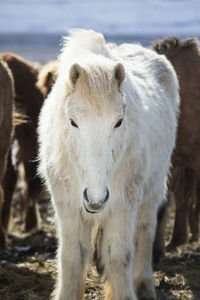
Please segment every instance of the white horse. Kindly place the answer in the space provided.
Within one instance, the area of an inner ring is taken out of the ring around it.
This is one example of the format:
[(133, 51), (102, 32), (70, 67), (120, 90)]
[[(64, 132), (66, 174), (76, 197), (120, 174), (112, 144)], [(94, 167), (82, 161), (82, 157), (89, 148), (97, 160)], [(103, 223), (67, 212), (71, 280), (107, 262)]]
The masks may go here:
[(89, 30), (75, 30), (67, 37), (59, 60), (58, 77), (50, 94), (45, 101), (41, 112), (39, 124), (39, 135), (40, 149), (39, 153), (40, 167), (39, 171), (45, 181), (50, 192), (55, 213), (59, 241), (58, 260), (58, 279), (53, 298), (59, 300), (72, 300), (83, 299), (84, 289), (83, 283), (91, 256), (91, 232), (96, 222), (101, 225), (101, 237), (98, 252), (98, 262), (104, 272), (108, 285), (106, 292), (106, 299), (122, 300), (155, 299), (155, 291), (151, 264), (152, 248), (156, 223), (156, 212), (166, 193), (166, 178), (170, 164), (170, 158), (175, 144), (177, 112), (179, 105), (179, 95), (177, 78), (171, 65), (164, 56), (158, 55), (151, 50), (138, 45), (125, 44), (118, 47), (106, 43), (102, 34)]

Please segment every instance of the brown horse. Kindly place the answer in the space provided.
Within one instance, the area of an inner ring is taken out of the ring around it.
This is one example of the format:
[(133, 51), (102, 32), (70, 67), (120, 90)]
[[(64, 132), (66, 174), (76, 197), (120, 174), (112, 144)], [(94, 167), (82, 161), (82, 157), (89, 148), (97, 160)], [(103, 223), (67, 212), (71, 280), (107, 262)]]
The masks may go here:
[[(0, 215), (2, 215), (2, 207), (4, 195), (3, 194), (2, 182), (6, 171), (7, 162), (7, 158), (11, 143), (12, 136), (13, 130), (13, 114), (14, 92), (14, 86), (12, 74), (7, 65), (1, 58), (0, 61), (0, 142), (0, 199)], [(2, 227), (1, 218), (0, 219), (0, 247), (1, 249), (5, 248), (5, 236), (4, 231)]]
[[(38, 224), (36, 207), (36, 203), (41, 191), (41, 183), (39, 178), (37, 175), (37, 164), (36, 160), (37, 154), (37, 136), (36, 131), (38, 116), (43, 100), (42, 94), (36, 86), (38, 75), (38, 70), (22, 58), (12, 53), (2, 53), (0, 56), (8, 65), (12, 73), (14, 79), (15, 97), (15, 104), (18, 111), (26, 115), (28, 119), (26, 123), (20, 124), (16, 129), (14, 138), (18, 141), (19, 149), (17, 156), (19, 160), (24, 164), (26, 186), (23, 193), (24, 197), (25, 213), (25, 230), (28, 231), (37, 227)], [(10, 208), (13, 194), (17, 178), (17, 175), (11, 162), (11, 154), (9, 154), (7, 171), (3, 182), (4, 190), (4, 198), (2, 218), (3, 227), (7, 230), (8, 226), (10, 213)]]
[(45, 99), (51, 90), (52, 87), (57, 77), (57, 61), (51, 61), (47, 63), (43, 65), (42, 65), (39, 71), (37, 85), (38, 89), (39, 88), (43, 95), (44, 99)]
[[(190, 225), (193, 236), (192, 240), (197, 239), (199, 230), (199, 204), (197, 199), (197, 195), (199, 190), (197, 183), (200, 175), (200, 117), (200, 86), (199, 82), (200, 74), (200, 50), (198, 42), (195, 38), (191, 37), (182, 41), (175, 37), (170, 37), (163, 40), (159, 40), (153, 44), (152, 48), (159, 54), (164, 54), (170, 61), (174, 67), (179, 79), (180, 88), (181, 104), (178, 126), (176, 147), (172, 158), (174, 170), (171, 181), (170, 186), (175, 195), (176, 205), (176, 210), (175, 225), (172, 239), (169, 248), (173, 248), (188, 241), (188, 221)], [(163, 236), (162, 228), (164, 228), (166, 207), (159, 212), (162, 216), (159, 221), (158, 228), (158, 235)], [(162, 252), (163, 242), (159, 242), (160, 238), (156, 236), (156, 244), (157, 250)]]

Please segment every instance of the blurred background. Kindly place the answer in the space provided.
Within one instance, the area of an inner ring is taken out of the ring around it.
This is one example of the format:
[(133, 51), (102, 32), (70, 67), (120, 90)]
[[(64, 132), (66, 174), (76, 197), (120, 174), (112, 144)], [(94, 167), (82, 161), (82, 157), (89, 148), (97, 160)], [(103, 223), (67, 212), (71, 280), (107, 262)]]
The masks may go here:
[[(55, 79), (56, 73), (56, 65), (49, 69), (43, 63), (56, 59), (60, 51), (62, 37), (66, 35), (71, 28), (79, 28), (92, 29), (103, 33), (109, 42), (114, 42), (118, 44), (123, 42), (140, 43), (144, 46), (148, 47), (157, 39), (173, 35), (182, 38), (193, 36), (200, 38), (200, 0), (0, 0), (0, 52), (14, 52), (27, 60), (22, 60), (16, 56), (4, 57), (12, 71), (15, 85), (15, 95), (14, 104), (22, 119), (27, 115), (28, 122), (17, 126), (14, 135), (15, 142), (12, 148), (12, 158), (9, 154), (7, 173), (4, 178), (4, 203), (2, 209), (0, 205), (4, 227), (8, 227), (8, 233), (5, 240), (0, 221), (0, 299), (9, 300), (47, 300), (54, 285), (56, 274), (56, 257), (57, 241), (55, 236), (53, 211), (49, 204), (49, 196), (42, 192), (42, 187), (36, 174), (37, 164), (37, 137), (35, 133), (37, 128), (39, 111)], [(173, 184), (178, 191), (175, 201), (171, 204), (172, 208), (164, 235), (165, 224), (160, 226), (162, 237), (167, 245), (166, 254), (160, 265), (154, 267), (154, 275), (158, 300), (200, 300), (200, 245), (199, 240), (200, 182), (194, 170), (198, 170), (198, 157), (197, 153), (200, 137), (200, 120), (199, 116), (200, 106), (200, 90), (199, 86), (200, 60), (196, 47), (188, 47), (187, 55), (183, 56), (181, 50), (174, 61), (174, 65), (180, 79), (183, 98), (182, 112), (181, 133), (186, 138), (181, 138), (180, 149), (187, 152), (183, 153), (184, 163), (175, 177)], [(104, 299), (104, 280), (96, 273), (95, 268), (90, 268), (86, 282), (85, 299), (89, 300), (93, 299), (100, 300)], [(11, 110), (10, 117), (6, 115), (7, 110), (0, 105), (0, 115), (5, 117), (5, 120), (11, 120)], [(6, 84), (0, 82), (0, 86), (10, 89), (6, 78)], [(154, 259), (158, 259), (162, 249), (158, 249)], [(5, 132), (9, 137), (4, 127), (0, 127), (0, 134)], [(12, 106), (12, 97), (6, 102)], [(12, 191), (14, 195), (10, 213)], [(4, 144), (0, 135), (0, 146)], [(0, 96), (0, 104), (5, 99)], [(18, 182), (15, 190), (15, 182), (17, 178)], [(6, 246), (6, 251), (2, 251), (3, 246)], [(11, 220), (9, 228), (9, 214)], [(1, 174), (0, 185), (3, 179)], [(29, 64), (30, 59), (34, 64)], [(184, 168), (189, 166), (194, 169)], [(186, 243), (175, 250), (181, 244)], [(40, 74), (44, 76), (42, 80)]]
[(155, 39), (170, 35), (175, 35), (179, 37), (184, 37), (194, 35), (200, 37), (200, 0), (93, 0), (0, 0), (0, 52), (7, 51), (12, 51), (28, 59), (35, 60), (45, 61), (56, 58), (59, 52), (61, 39), (67, 32), (70, 28), (80, 28), (93, 29), (97, 31), (103, 32), (107, 40), (118, 43), (125, 42), (139, 42), (148, 47)]

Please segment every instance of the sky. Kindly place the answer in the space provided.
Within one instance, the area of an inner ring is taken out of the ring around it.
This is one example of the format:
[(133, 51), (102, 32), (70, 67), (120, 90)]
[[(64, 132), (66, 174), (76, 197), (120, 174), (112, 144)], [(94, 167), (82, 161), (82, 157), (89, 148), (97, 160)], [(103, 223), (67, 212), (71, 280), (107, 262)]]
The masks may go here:
[(0, 33), (56, 33), (64, 34), (71, 28), (83, 28), (96, 30), (108, 35), (150, 35), (154, 34), (161, 35), (170, 35), (174, 34), (179, 35), (200, 35), (200, 0), (107, 0), (41, 0), (0, 0)]

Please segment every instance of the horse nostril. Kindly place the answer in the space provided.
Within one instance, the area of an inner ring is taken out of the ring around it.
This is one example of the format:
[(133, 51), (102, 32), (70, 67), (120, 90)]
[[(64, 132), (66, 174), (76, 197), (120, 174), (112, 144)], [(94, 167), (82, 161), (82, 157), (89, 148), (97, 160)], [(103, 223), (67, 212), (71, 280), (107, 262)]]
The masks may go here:
[[(83, 193), (83, 195), (84, 199), (87, 203), (92, 205), (92, 203), (95, 204), (96, 205), (95, 201), (94, 203), (92, 201), (91, 204), (88, 196), (88, 189), (86, 188)], [(103, 200), (102, 198), (100, 202), (99, 200), (99, 205), (105, 204), (108, 200), (109, 198), (109, 191), (107, 187), (106, 189), (106, 196)]]
[(108, 201), (109, 197), (109, 191), (107, 187), (107, 193), (103, 203), (106, 203)]
[(89, 203), (89, 200), (87, 194), (87, 188), (86, 188), (83, 193), (84, 199), (87, 200), (85, 201)]

